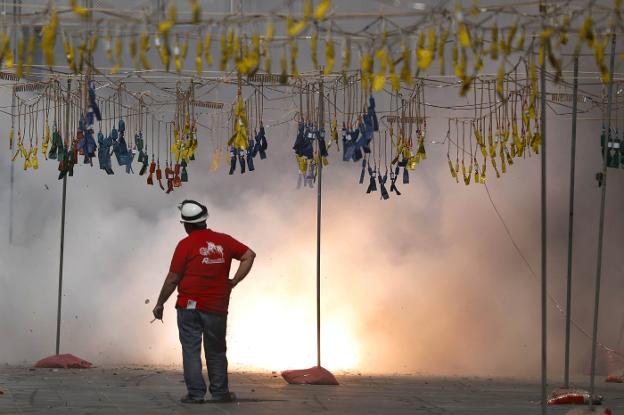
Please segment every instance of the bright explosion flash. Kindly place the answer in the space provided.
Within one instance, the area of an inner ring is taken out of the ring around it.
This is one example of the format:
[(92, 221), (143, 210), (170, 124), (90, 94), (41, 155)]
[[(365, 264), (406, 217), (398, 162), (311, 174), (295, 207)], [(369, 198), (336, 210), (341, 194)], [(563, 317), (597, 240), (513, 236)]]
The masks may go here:
[[(228, 341), (228, 356), (233, 365), (253, 369), (280, 370), (295, 368), (306, 368), (316, 365), (316, 310), (303, 309), (300, 303), (294, 303), (285, 296), (278, 300), (263, 299), (238, 309), (236, 317), (230, 322)], [(359, 349), (354, 335), (350, 330), (350, 320), (344, 316), (326, 315), (322, 317), (321, 336), (321, 364), (331, 370), (344, 370), (356, 368), (359, 362)]]

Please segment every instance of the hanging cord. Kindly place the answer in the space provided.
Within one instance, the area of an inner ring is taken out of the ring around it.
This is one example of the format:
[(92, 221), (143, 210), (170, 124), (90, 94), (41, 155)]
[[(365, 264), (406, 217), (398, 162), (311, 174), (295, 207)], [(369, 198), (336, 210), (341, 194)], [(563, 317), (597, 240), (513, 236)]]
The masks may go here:
[(161, 134), (162, 125), (161, 127), (161, 122), (159, 119), (158, 123), (157, 138), (157, 163), (159, 170), (160, 168), (160, 160), (161, 152), (160, 148)]
[(264, 103), (264, 84), (262, 81), (261, 85), (260, 94), (260, 117), (259, 115), (260, 120), (260, 124), (262, 127), (263, 123), (263, 119)]
[[(456, 163), (455, 168), (456, 172), (458, 172), (459, 166), (459, 146), (456, 146)], [(449, 141), (450, 143), (450, 128), (451, 130), (450, 123), (450, 118), (448, 127), (447, 138)], [(472, 160), (471, 161), (472, 163)]]
[(17, 109), (17, 126), (16, 131), (17, 131), (16, 135), (17, 139), (17, 150), (15, 154), (11, 160), (15, 160), (16, 157), (19, 152), (19, 146), (21, 139), (22, 135), (21, 134), (21, 105), (16, 95)]
[[(459, 143), (459, 136), (460, 138), (459, 131), (459, 120), (457, 119), (455, 119), (455, 131), (456, 143)], [(462, 151), (462, 170), (465, 170), (465, 151)], [(459, 147), (459, 145), (456, 146)]]
[(32, 149), (33, 143), (34, 115), (34, 104), (30, 106), (29, 107), (29, 121), (28, 125), (29, 141), (30, 148)]
[(175, 121), (171, 121), (173, 122), (167, 123), (166, 132), (166, 140), (167, 144), (166, 148), (167, 160), (166, 164), (168, 168), (169, 167), (173, 164), (171, 150), (172, 136), (174, 132), (175, 125)]
[[(384, 159), (385, 171), (387, 175), (388, 169), (388, 161), (387, 144), (388, 138), (387, 133), (387, 129), (385, 129), (384, 132)], [(389, 147), (392, 148), (392, 146)]]
[(347, 106), (347, 97), (350, 79), (350, 78), (345, 79), (345, 83), (344, 87), (342, 91), (343, 105), (343, 118), (342, 122), (343, 128), (347, 126), (348, 124), (347, 120), (349, 108)]
[[(152, 115), (151, 120), (151, 132), (150, 136), (151, 142), (151, 154), (152, 162), (154, 159), (154, 129), (155, 119), (154, 115)], [(146, 117), (148, 113), (146, 110)]]
[[(35, 145), (35, 152), (39, 144), (38, 122), (39, 114), (39, 100), (35, 103), (36, 111), (35, 109), (34, 120), (34, 125)], [(32, 148), (32, 143), (31, 146)]]
[(469, 122), (469, 131), (468, 135), (469, 143), (470, 159), (472, 160), (473, 156), (473, 149), (472, 142), (472, 138), (474, 134), (473, 129), (473, 124)]
[(300, 80), (299, 83), (299, 122), (302, 123), (304, 122), (303, 109), (303, 89), (302, 80)]
[(445, 141), (447, 141), (447, 158), (450, 162), (450, 151), (451, 147), (450, 136), (450, 126), (451, 120), (449, 117), (448, 121), (448, 125), (447, 132), (445, 137)]
[[(427, 131), (427, 119), (426, 112), (425, 91), (425, 86), (424, 81), (421, 81), (421, 85), (420, 89), (421, 93), (420, 101), (421, 103), (422, 111), (420, 114), (422, 117), (422, 130), (421, 132), (423, 137), (424, 137)], [(419, 106), (419, 113), (421, 108)]]

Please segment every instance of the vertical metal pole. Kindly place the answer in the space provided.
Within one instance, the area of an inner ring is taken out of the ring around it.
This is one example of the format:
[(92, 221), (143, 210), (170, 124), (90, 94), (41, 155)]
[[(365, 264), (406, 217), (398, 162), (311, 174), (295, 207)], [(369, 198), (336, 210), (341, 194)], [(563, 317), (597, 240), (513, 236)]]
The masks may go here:
[[(13, 232), (13, 216), (14, 194), (14, 187), (15, 167), (13, 161), (10, 164), (10, 183), (9, 206), (9, 230), (8, 234), (9, 244), (12, 244)], [(14, 41), (13, 50), (13, 56), (16, 56), (17, 34), (17, 21), (18, 9), (17, 2), (14, 2), (13, 7), (13, 37)], [(11, 109), (13, 115), (15, 104), (16, 104), (15, 91), (13, 91)], [(12, 115), (11, 128), (14, 132), (14, 137), (18, 136), (13, 129), (14, 127), (14, 118)], [(4, 0), (3, 10), (6, 12), (6, 0)], [(21, 0), (19, 2), (19, 14), (21, 14)]]
[(574, 71), (573, 98), (572, 121), (571, 154), (570, 184), (569, 207), (569, 227), (568, 250), (567, 275), (566, 315), (565, 332), (565, 353), (564, 376), (563, 388), (569, 388), (569, 382), (570, 343), (571, 313), (572, 267), (574, 211), (575, 179), (575, 164), (576, 142), (577, 118), (578, 77), (578, 53), (574, 58)]
[[(60, 242), (59, 278), (58, 297), (57, 320), (56, 347), (56, 355), (58, 355), (60, 350), (60, 335), (61, 319), (62, 297), (63, 268), (64, 250), (65, 217), (66, 207), (67, 174), (67, 173), (63, 176), (62, 199), (61, 223)], [(67, 91), (65, 121), (65, 136), (69, 137), (69, 125), (70, 103), (71, 79), (67, 79)]]
[[(320, 309), (321, 291), (320, 293), (321, 275), (320, 269), (321, 265), (321, 218), (322, 196), (322, 176), (323, 164), (322, 157), (319, 150), (318, 159), (318, 176), (317, 199), (317, 249), (316, 268), (317, 296), (316, 300), (317, 314), (317, 366), (321, 368), (321, 318)], [(324, 103), (323, 78), (321, 73), (321, 80), (319, 86), (319, 106), (318, 110), (319, 122), (319, 134), (325, 134), (320, 130), (324, 130)]]
[(611, 33), (611, 51), (609, 73), (609, 79), (607, 95), (607, 133), (606, 140), (603, 151), (602, 173), (602, 185), (600, 215), (598, 236), (597, 263), (595, 287), (594, 317), (593, 322), (592, 347), (590, 381), (590, 409), (594, 410), (593, 398), (595, 391), (595, 374), (598, 325), (602, 261), (603, 239), (606, 197), (607, 175), (607, 157), (609, 149), (608, 142), (611, 136), (611, 124), (612, 92), (616, 38), (615, 33)]
[(624, 337), (624, 320), (623, 322), (619, 332), (617, 345), (616, 350), (621, 350), (622, 342), (622, 341)]
[[(10, 162), (10, 183), (9, 206), (9, 225), (8, 238), (9, 244), (12, 244), (13, 234), (13, 210), (14, 188), (14, 162)], [(11, 109), (12, 115), (16, 104), (15, 92), (13, 89), (11, 104)], [(15, 138), (17, 135), (14, 129), (14, 116), (12, 116), (11, 124), (11, 128)]]
[(541, 153), (541, 353), (542, 389), (541, 393), (542, 397), (542, 415), (547, 414), (547, 312), (547, 213), (546, 174), (547, 162), (546, 141), (547, 137), (546, 132), (546, 63), (541, 64), (540, 79), (540, 106), (541, 114), (540, 116), (542, 141), (541, 146), (542, 155)]

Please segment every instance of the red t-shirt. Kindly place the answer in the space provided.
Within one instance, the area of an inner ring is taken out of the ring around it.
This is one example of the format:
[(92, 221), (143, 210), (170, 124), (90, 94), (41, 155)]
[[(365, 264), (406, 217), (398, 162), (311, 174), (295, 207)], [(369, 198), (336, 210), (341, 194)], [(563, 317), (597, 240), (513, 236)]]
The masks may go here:
[(178, 286), (178, 296), (175, 308), (195, 308), (202, 311), (227, 314), (230, 294), (229, 275), (232, 259), (239, 260), (249, 248), (227, 234), (215, 232), (209, 229), (194, 231), (178, 243), (171, 262), (170, 271), (182, 276)]

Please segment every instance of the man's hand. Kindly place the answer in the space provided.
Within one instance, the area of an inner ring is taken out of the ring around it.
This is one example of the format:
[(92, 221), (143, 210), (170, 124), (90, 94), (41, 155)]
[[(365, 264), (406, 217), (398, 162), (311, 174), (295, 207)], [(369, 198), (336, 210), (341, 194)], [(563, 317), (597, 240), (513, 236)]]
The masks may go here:
[(162, 321), (163, 317), (164, 306), (160, 304), (158, 304), (154, 307), (153, 312), (154, 318)]
[(167, 300), (170, 296), (175, 290), (181, 278), (181, 275), (170, 271), (167, 276), (165, 280), (159, 296), (156, 305), (153, 310), (153, 314), (155, 318), (162, 321), (164, 306)]
[(256, 255), (250, 248), (240, 257), (240, 264), (234, 278), (228, 280), (229, 285), (231, 290), (235, 287), (246, 277), (250, 270), (253, 264)]

